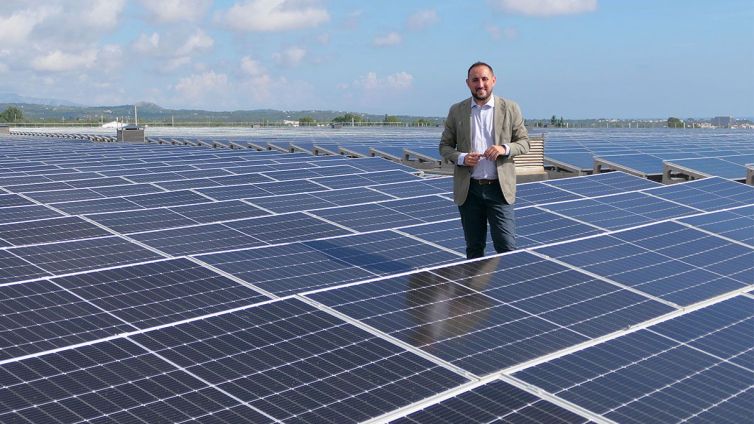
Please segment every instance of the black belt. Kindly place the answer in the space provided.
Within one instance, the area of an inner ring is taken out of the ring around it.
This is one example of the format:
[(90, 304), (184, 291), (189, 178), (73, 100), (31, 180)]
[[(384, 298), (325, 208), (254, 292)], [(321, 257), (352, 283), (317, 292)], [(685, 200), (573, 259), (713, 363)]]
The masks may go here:
[(471, 179), (471, 181), (476, 183), (480, 185), (486, 185), (498, 183), (498, 180), (496, 179)]

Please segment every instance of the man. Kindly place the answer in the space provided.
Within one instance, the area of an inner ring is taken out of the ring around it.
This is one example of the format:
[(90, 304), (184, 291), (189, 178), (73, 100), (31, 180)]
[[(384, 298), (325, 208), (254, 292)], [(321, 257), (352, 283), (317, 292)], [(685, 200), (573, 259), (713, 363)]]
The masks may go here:
[(495, 251), (501, 253), (515, 249), (515, 224), (514, 209), (516, 176), (513, 156), (529, 152), (528, 135), (519, 106), (515, 102), (493, 95), (496, 79), (492, 66), (479, 61), (469, 67), (466, 82), (472, 97), (451, 106), (438, 149), (443, 158), (454, 164), (454, 200), (459, 208), (466, 244), (466, 254), (469, 259), (484, 256), (488, 221)]

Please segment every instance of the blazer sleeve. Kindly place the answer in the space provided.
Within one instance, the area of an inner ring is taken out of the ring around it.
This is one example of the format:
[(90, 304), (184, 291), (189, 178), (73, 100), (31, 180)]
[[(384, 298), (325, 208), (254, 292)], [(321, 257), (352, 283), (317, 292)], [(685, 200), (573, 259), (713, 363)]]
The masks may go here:
[(457, 122), (457, 105), (453, 105), (450, 109), (447, 116), (439, 145), (439, 153), (445, 160), (455, 164), (457, 164), (460, 153), (457, 149), (457, 133), (458, 129)]
[(528, 153), (530, 146), (528, 132), (525, 126), (522, 113), (518, 104), (514, 102), (508, 102), (510, 109), (510, 114), (511, 118), (510, 122), (511, 128), (511, 138), (509, 146), (510, 148), (509, 157)]

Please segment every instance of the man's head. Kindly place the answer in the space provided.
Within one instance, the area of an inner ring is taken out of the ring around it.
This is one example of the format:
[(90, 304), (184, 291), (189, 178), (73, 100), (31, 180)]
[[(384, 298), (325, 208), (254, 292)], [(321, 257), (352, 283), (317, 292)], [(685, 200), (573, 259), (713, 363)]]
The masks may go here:
[(476, 62), (468, 69), (466, 82), (476, 103), (481, 105), (486, 103), (492, 94), (492, 91), (496, 81), (496, 78), (493, 70), (491, 66), (483, 62)]

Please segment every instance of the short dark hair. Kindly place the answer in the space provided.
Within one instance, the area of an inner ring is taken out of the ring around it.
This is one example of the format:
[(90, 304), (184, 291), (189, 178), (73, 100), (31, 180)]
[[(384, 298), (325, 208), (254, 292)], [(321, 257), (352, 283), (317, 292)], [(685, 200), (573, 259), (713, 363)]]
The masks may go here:
[(484, 62), (478, 61), (477, 61), (470, 66), (467, 72), (467, 76), (469, 75), (471, 70), (475, 67), (479, 66), (483, 66), (487, 67), (492, 75), (494, 76), (494, 71), (492, 67), (488, 64)]

